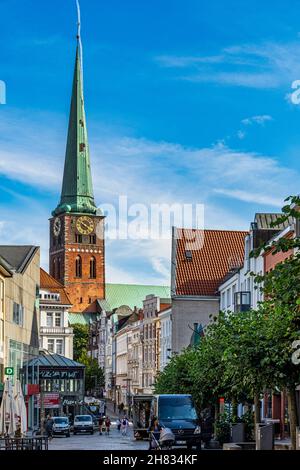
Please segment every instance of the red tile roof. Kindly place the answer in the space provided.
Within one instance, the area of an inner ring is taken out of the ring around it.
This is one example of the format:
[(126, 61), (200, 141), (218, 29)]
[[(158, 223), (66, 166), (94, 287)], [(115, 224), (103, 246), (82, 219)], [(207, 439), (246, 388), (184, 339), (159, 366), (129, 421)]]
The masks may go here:
[[(46, 290), (51, 293), (56, 293), (60, 294), (60, 301), (56, 303), (59, 303), (65, 305), (72, 305), (72, 304), (69, 298), (63, 285), (56, 280), (49, 274), (41, 268), (40, 269), (40, 287), (42, 290)], [(42, 300), (39, 302), (44, 303), (52, 303), (55, 301), (51, 300), (51, 301)]]
[[(175, 295), (216, 296), (218, 287), (229, 270), (243, 264), (244, 254), (244, 238), (248, 232), (243, 231), (201, 230), (176, 229), (175, 252), (176, 265), (175, 270)], [(187, 259), (186, 250), (191, 252), (191, 260)]]

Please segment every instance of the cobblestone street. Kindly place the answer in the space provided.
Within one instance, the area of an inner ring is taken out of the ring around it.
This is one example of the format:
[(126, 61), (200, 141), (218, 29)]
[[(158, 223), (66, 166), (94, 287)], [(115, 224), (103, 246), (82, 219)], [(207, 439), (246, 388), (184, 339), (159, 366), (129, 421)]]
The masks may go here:
[(98, 431), (95, 431), (94, 435), (75, 435), (71, 434), (71, 438), (67, 438), (59, 436), (54, 438), (49, 444), (49, 450), (122, 450), (148, 450), (148, 441), (135, 441), (133, 438), (133, 431), (131, 426), (127, 436), (122, 436), (120, 432), (117, 430), (115, 422), (113, 421), (110, 435), (108, 436), (104, 435), (100, 436)]

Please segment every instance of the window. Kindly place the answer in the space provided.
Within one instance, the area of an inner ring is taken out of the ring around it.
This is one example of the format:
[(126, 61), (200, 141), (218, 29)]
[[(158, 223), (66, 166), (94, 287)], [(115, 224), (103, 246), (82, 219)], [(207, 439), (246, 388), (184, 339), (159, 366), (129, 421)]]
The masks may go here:
[(53, 325), (53, 316), (51, 312), (47, 312), (46, 319), (46, 323), (47, 327), (51, 328)]
[(230, 305), (230, 299), (231, 297), (230, 293), (231, 289), (228, 289), (227, 292), (227, 309)]
[(82, 235), (78, 234), (75, 234), (75, 242), (81, 244), (83, 240)]
[(63, 340), (61, 339), (57, 339), (56, 342), (56, 353), (62, 355), (63, 353)]
[(90, 277), (91, 279), (95, 279), (96, 277), (96, 261), (95, 257), (92, 257), (90, 260)]
[(192, 261), (192, 251), (190, 250), (186, 250), (185, 252), (185, 256), (187, 261)]
[(225, 302), (225, 292), (222, 292), (221, 299), (221, 308), (224, 309), (226, 307)]
[(233, 305), (234, 304), (234, 300), (236, 291), (236, 286), (235, 284), (232, 288), (232, 300), (231, 304)]
[(55, 341), (54, 339), (48, 339), (47, 346), (47, 348), (50, 353), (54, 353), (54, 349)]
[(24, 307), (14, 302), (13, 307), (13, 322), (16, 324), (20, 326), (23, 326), (24, 320)]
[(96, 235), (90, 235), (89, 238), (89, 244), (95, 245), (96, 243)]
[(55, 327), (61, 327), (62, 325), (62, 317), (61, 312), (56, 312), (55, 315)]
[(82, 260), (80, 256), (77, 256), (76, 259), (76, 276), (77, 278), (81, 278), (82, 276)]

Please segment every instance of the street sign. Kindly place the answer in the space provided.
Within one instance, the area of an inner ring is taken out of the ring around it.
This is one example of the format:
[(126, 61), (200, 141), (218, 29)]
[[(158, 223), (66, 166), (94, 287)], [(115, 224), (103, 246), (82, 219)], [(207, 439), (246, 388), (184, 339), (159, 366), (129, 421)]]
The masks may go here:
[(5, 370), (5, 375), (8, 376), (13, 376), (14, 374), (14, 368), (12, 367), (6, 367)]

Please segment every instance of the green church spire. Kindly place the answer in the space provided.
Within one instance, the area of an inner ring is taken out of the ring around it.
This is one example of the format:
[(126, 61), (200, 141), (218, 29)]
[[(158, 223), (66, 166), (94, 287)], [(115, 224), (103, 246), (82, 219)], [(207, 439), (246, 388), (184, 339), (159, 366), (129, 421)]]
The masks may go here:
[(90, 159), (84, 103), (83, 88), (82, 57), (82, 52), (80, 36), (80, 24), (77, 39), (77, 48), (73, 84), (71, 105), (65, 162), (61, 198), (60, 203), (53, 213), (53, 215), (58, 215), (64, 213), (82, 213), (95, 214), (97, 210), (94, 199), (92, 183)]

